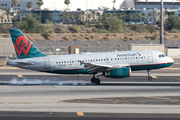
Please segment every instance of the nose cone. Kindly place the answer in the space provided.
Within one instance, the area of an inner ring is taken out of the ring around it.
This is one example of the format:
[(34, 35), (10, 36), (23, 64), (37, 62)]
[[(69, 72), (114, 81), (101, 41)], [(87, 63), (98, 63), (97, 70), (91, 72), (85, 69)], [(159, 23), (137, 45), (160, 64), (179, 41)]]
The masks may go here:
[(174, 60), (172, 58), (168, 57), (168, 61), (166, 62), (170, 63), (174, 63)]

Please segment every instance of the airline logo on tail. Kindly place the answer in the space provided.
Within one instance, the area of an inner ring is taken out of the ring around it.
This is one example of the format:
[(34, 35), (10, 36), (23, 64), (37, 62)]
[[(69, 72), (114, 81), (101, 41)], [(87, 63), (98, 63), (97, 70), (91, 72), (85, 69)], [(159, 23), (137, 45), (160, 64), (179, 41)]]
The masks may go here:
[(16, 40), (16, 44), (13, 44), (15, 49), (19, 56), (21, 56), (22, 52), (24, 52), (27, 57), (32, 46), (32, 43), (30, 42), (29, 41), (25, 36), (19, 36)]

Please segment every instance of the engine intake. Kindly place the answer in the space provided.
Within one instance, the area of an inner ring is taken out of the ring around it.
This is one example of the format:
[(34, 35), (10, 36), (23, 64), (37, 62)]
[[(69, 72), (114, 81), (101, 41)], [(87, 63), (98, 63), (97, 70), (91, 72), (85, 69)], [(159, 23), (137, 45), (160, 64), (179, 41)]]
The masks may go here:
[(129, 67), (125, 67), (123, 68), (119, 68), (108, 71), (105, 72), (105, 77), (116, 78), (125, 78), (130, 77), (131, 73), (131, 68)]

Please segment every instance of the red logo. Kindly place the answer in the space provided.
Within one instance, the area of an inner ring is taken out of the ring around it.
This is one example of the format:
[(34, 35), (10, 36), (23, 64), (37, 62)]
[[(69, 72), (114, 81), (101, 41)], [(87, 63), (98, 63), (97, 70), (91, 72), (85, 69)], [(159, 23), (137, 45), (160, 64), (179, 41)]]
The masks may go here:
[(29, 40), (24, 36), (19, 36), (16, 40), (16, 44), (14, 44), (14, 47), (19, 56), (21, 56), (22, 52), (22, 50), (25, 54), (27, 56), (31, 48), (32, 44), (33, 43), (29, 43)]

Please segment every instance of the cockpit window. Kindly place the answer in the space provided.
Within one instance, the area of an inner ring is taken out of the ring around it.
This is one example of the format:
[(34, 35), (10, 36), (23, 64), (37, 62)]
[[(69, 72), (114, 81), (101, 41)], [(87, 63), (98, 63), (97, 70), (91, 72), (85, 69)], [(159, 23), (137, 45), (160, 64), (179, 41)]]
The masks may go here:
[(160, 53), (159, 58), (165, 57), (167, 55), (163, 54), (161, 54)]

